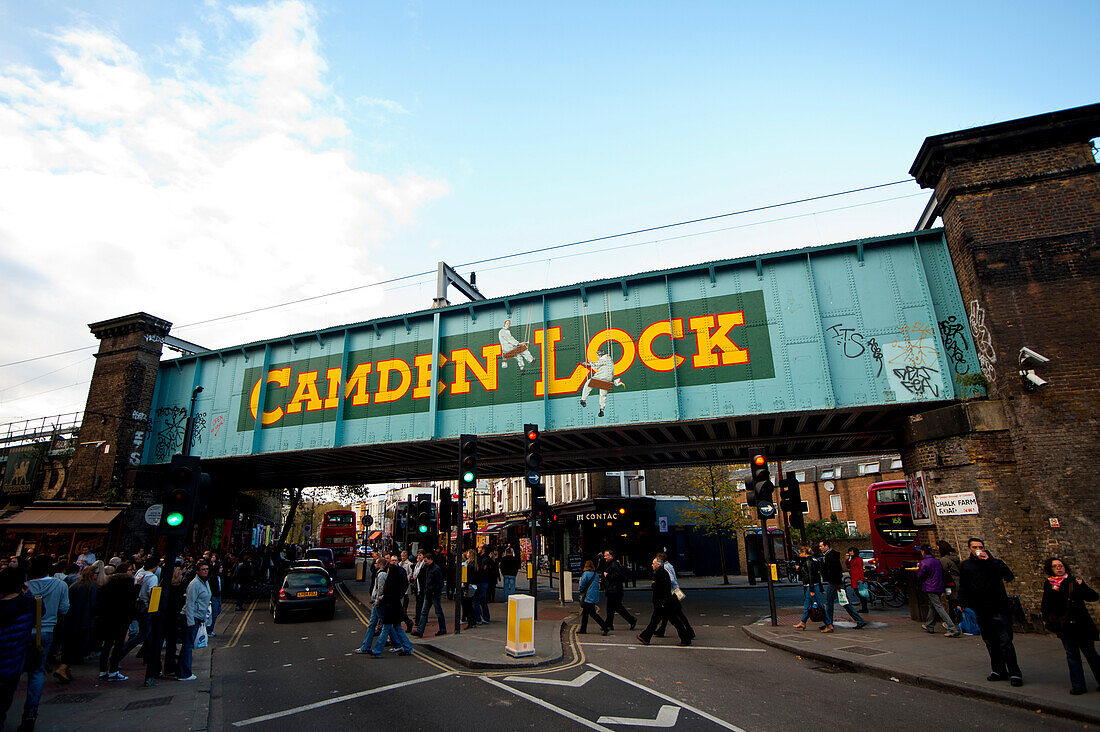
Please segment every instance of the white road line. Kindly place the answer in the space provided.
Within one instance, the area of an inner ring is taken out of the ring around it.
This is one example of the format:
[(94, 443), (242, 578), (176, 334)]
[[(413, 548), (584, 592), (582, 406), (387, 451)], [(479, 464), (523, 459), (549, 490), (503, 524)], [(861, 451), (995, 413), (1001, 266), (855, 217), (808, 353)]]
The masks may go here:
[(319, 658), (317, 658), (316, 661), (322, 661), (327, 660), (323, 657)]
[(736, 732), (745, 732), (745, 730), (684, 702), (678, 700), (672, 697), (642, 685), (632, 680), (589, 663), (589, 667), (601, 672), (671, 703), (677, 705), (705, 718), (726, 729)]
[(451, 671), (434, 675), (388, 685), (324, 700), (319, 702), (232, 723), (236, 727), (241, 727), (284, 717), (367, 696), (442, 678), (452, 676)]
[(565, 717), (589, 728), (603, 732), (613, 732), (610, 729), (600, 724), (591, 721), (536, 697), (502, 683), (492, 678), (484, 676), (480, 678), (487, 683), (527, 700), (533, 703)]
[(757, 652), (761, 653), (766, 652), (766, 649), (754, 648), (725, 647), (715, 647), (701, 646), (655, 645), (645, 646), (636, 643), (631, 644), (589, 642), (584, 642), (579, 644), (583, 646), (605, 646), (627, 648), (634, 649), (644, 647), (659, 649), (700, 650), (728, 651), (741, 652)]
[(587, 682), (599, 675), (596, 671), (586, 671), (576, 678), (572, 680), (563, 680), (518, 676), (508, 676), (502, 680), (509, 682), (515, 682), (562, 686), (577, 688), (584, 686)]
[(287, 668), (292, 666), (291, 662), (286, 664), (283, 664), (283, 668)]
[(669, 705), (662, 705), (655, 719), (606, 716), (602, 716), (598, 719), (598, 723), (611, 724), (617, 724), (646, 727), (672, 727), (676, 724), (681, 707)]
[(250, 669), (252, 670), (247, 670), (246, 674), (247, 673), (255, 673), (257, 672), (256, 669)]

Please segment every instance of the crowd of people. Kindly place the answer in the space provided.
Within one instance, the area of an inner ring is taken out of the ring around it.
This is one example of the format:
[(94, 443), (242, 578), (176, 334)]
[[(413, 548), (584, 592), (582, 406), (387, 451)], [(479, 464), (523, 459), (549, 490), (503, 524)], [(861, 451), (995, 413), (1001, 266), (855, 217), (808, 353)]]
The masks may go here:
[[(98, 662), (98, 682), (112, 684), (130, 680), (120, 669), (121, 662), (135, 650), (145, 667), (143, 685), (152, 687), (159, 680), (195, 681), (192, 669), (193, 652), (202, 635), (215, 636), (214, 625), (221, 610), (223, 596), (236, 598), (238, 608), (276, 579), (281, 567), (291, 560), (299, 548), (289, 545), (282, 554), (267, 546), (238, 551), (212, 552), (194, 555), (184, 550), (171, 569), (171, 576), (163, 583), (164, 559), (141, 551), (128, 557), (114, 556), (105, 561), (89, 548), (82, 548), (75, 562), (47, 555), (11, 556), (0, 571), (0, 728), (5, 718), (22, 675), (28, 676), (27, 693), (19, 731), (33, 730), (47, 675), (60, 684), (69, 684), (80, 665)], [(155, 587), (160, 586), (159, 613), (150, 608)], [(163, 618), (161, 628), (155, 627), (158, 616)]]

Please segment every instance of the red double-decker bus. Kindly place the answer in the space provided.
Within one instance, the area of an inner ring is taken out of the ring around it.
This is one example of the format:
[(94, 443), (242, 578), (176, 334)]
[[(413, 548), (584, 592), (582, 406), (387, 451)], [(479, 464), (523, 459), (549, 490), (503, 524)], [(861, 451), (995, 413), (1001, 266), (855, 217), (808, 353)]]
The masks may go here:
[(893, 480), (873, 484), (868, 487), (868, 509), (871, 528), (872, 542), (877, 568), (880, 573), (887, 573), (906, 566), (912, 566), (920, 560), (921, 554), (918, 545), (917, 527), (913, 524), (906, 480)]
[(356, 536), (356, 522), (355, 513), (349, 509), (336, 509), (325, 512), (323, 518), (319, 533), (320, 548), (332, 549), (336, 565), (340, 567), (354, 566), (355, 562)]

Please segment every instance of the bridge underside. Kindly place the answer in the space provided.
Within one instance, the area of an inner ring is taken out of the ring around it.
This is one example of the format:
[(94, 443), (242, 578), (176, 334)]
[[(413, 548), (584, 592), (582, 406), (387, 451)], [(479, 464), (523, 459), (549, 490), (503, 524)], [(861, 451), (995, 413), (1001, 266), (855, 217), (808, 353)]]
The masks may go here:
[[(772, 459), (810, 458), (898, 451), (902, 424), (907, 415), (939, 406), (935, 403), (920, 403), (670, 423), (622, 425), (599, 429), (544, 431), (542, 435), (545, 472), (551, 474), (614, 470), (647, 469), (697, 464), (746, 462), (761, 449)], [(290, 452), (202, 461), (216, 485), (245, 489), (456, 479), (457, 475), (457, 440), (443, 440)], [(522, 474), (523, 435), (479, 438), (479, 475), (483, 478), (513, 477)]]

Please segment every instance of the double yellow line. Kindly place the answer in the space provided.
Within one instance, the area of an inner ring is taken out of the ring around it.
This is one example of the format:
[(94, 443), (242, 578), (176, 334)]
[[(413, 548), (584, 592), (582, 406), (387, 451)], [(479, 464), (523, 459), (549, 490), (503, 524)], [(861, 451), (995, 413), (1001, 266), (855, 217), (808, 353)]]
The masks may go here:
[(258, 600), (253, 600), (243, 615), (232, 635), (229, 641), (223, 648), (234, 648), (238, 643), (248, 622), (252, 616), (258, 604)]
[[(532, 669), (524, 669), (484, 671), (457, 668), (424, 653), (414, 646), (413, 655), (419, 659), (444, 671), (463, 676), (484, 676), (488, 677), (537, 675), (550, 673), (573, 668), (584, 664), (586, 660), (583, 650), (577, 641), (576, 634), (576, 626), (570, 625), (568, 632), (568, 643), (572, 653), (572, 660), (564, 665), (553, 665)], [(338, 591), (341, 597), (353, 612), (365, 626), (369, 625), (369, 615), (365, 614), (356, 599), (350, 596), (349, 592), (341, 586), (337, 585)]]

